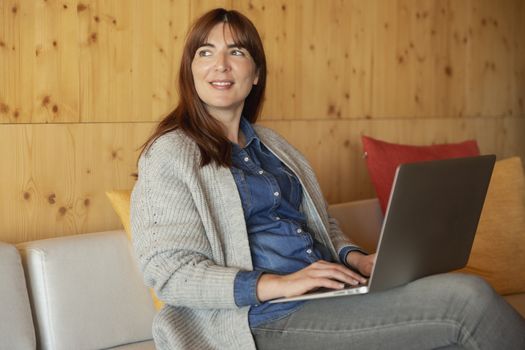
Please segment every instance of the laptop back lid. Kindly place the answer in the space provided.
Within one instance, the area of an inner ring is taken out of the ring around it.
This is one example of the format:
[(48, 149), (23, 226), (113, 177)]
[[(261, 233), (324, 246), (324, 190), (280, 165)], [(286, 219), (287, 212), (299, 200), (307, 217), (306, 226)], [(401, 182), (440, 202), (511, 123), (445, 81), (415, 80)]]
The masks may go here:
[(377, 250), (377, 258), (369, 284), (371, 293), (399, 286), (428, 275), (447, 272), (464, 267), (467, 263), (491, 176), (495, 161), (495, 155), (488, 155), (475, 157), (461, 158), (406, 164), (400, 165), (397, 170)]

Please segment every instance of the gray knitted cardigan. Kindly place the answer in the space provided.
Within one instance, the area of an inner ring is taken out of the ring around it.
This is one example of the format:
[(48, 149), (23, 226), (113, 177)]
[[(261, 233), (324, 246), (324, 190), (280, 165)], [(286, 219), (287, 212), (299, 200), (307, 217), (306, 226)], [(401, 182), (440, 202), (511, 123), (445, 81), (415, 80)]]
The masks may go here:
[[(153, 326), (153, 333), (157, 349), (255, 349), (255, 345), (248, 323), (248, 307), (238, 308), (234, 301), (234, 279), (239, 270), (252, 271), (252, 265), (246, 227), (240, 198), (232, 174), (228, 168), (211, 165), (200, 168), (200, 152), (195, 143), (178, 129), (159, 137), (141, 157), (138, 164), (139, 178), (133, 190), (131, 200), (131, 225), (134, 249), (147, 286), (154, 288), (157, 295), (167, 305), (156, 315)], [(256, 133), (267, 147), (297, 175), (303, 186), (304, 192), (301, 210), (305, 213), (310, 231), (331, 250), (334, 259), (338, 260), (337, 253), (342, 247), (352, 244), (342, 234), (336, 221), (328, 216), (324, 199), (313, 171), (304, 157), (281, 137), (269, 129), (255, 125)]]

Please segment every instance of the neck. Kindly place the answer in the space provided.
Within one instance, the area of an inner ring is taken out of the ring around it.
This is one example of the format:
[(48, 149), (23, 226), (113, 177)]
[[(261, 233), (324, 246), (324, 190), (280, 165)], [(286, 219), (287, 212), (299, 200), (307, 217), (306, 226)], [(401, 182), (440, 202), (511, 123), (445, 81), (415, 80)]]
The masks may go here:
[(242, 147), (244, 143), (244, 137), (240, 129), (240, 121), (241, 119), (242, 105), (241, 108), (237, 111), (208, 110), (211, 115), (223, 125), (225, 133), (228, 139), (232, 142)]

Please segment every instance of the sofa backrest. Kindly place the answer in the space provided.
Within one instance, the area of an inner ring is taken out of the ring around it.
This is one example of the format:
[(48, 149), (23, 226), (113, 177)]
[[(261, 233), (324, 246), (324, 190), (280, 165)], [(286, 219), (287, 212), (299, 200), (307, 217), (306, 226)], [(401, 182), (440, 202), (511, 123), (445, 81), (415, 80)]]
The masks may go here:
[(375, 252), (379, 238), (383, 215), (377, 198), (361, 200), (332, 205), (329, 208), (329, 214), (338, 221), (342, 230), (353, 242), (361, 247), (369, 253)]
[(36, 349), (36, 342), (34, 328), (23, 269), (19, 253), (15, 246), (0, 242), (0, 274), (2, 281), (0, 284), (0, 349), (6, 349), (15, 350)]
[(58, 350), (108, 348), (152, 338), (151, 327), (155, 311), (149, 294), (142, 281), (142, 277), (132, 256), (131, 248), (123, 230), (86, 234), (23, 243), (18, 245), (25, 267), (30, 299), (32, 304), (39, 348)]

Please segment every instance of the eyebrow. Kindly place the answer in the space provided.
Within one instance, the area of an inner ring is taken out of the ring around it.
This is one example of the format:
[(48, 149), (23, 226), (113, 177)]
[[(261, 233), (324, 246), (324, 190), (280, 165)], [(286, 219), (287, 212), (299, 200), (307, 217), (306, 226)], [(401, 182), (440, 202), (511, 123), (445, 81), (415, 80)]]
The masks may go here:
[[(242, 46), (234, 43), (233, 44), (229, 44), (228, 43), (227, 48), (245, 48)], [(204, 47), (210, 47), (215, 48), (215, 45), (210, 43), (203, 43), (203, 44), (199, 46), (199, 48)]]

